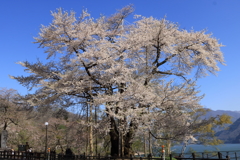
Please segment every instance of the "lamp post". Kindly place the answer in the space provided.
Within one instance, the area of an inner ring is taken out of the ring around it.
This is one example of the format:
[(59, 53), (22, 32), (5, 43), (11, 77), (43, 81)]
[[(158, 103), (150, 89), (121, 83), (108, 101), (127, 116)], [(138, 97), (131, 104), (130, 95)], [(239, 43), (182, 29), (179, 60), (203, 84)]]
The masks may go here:
[(47, 131), (48, 127), (47, 129), (48, 125), (48, 122), (45, 122), (46, 130), (46, 137), (45, 150), (45, 156), (47, 160), (47, 146), (48, 142)]

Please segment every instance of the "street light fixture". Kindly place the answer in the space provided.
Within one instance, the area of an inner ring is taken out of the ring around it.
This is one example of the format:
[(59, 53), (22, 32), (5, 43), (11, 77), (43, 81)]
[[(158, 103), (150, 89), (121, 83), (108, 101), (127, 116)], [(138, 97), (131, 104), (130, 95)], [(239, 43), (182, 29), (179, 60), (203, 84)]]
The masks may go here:
[(46, 137), (45, 150), (45, 155), (47, 160), (47, 148), (48, 142), (47, 131), (48, 127), (47, 129), (48, 125), (48, 122), (45, 122), (46, 130)]

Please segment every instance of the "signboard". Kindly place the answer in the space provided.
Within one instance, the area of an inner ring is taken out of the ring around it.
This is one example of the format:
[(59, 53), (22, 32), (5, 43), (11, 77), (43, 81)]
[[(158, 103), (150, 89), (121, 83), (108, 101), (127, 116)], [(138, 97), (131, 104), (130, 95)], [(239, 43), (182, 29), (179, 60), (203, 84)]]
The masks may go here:
[(26, 151), (26, 145), (18, 145), (18, 151)]

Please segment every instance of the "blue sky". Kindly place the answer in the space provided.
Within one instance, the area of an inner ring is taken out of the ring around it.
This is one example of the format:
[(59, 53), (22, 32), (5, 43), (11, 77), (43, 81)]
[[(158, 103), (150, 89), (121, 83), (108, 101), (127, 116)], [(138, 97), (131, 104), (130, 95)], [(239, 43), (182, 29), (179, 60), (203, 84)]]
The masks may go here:
[[(20, 94), (25, 94), (28, 92), (26, 88), (22, 87), (18, 82), (9, 78), (9, 75), (26, 75), (23, 68), (15, 62), (27, 60), (31, 62), (35, 62), (37, 58), (44, 59), (46, 56), (43, 49), (38, 48), (38, 45), (32, 43), (37, 35), (39, 31), (41, 24), (47, 25), (52, 21), (52, 17), (49, 11), (54, 11), (60, 7), (67, 11), (74, 10), (79, 15), (82, 9), (87, 8), (90, 13), (93, 17), (98, 18), (100, 14), (109, 15), (115, 13), (116, 9), (120, 9), (129, 4), (133, 4), (135, 9), (134, 14), (139, 14), (147, 17), (152, 16), (159, 19), (165, 16), (171, 21), (179, 24), (180, 28), (187, 29), (201, 30), (206, 29), (214, 35), (225, 47), (222, 48), (227, 66), (220, 65), (221, 70), (217, 76), (212, 75), (198, 80), (198, 84), (202, 94), (205, 94), (205, 98), (201, 102), (202, 106), (215, 110), (225, 110), (240, 111), (240, 48), (239, 50), (240, 42), (240, 0), (0, 0), (0, 66), (1, 70), (0, 79), (0, 87), (12, 88), (17, 90)], [(130, 23), (133, 19), (129, 18)]]

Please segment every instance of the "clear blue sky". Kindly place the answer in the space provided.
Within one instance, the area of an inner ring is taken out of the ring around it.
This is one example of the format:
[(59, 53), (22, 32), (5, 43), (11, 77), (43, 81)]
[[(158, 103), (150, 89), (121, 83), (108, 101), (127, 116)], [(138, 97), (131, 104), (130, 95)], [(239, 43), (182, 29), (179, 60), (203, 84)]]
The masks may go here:
[(134, 14), (139, 14), (145, 16), (152, 16), (159, 19), (166, 16), (168, 20), (179, 23), (181, 28), (199, 30), (206, 29), (219, 39), (219, 42), (226, 46), (222, 48), (227, 66), (220, 66), (221, 70), (217, 76), (212, 75), (201, 79), (198, 82), (201, 92), (207, 96), (200, 103), (205, 107), (215, 110), (227, 110), (240, 111), (240, 40), (240, 0), (0, 0), (0, 66), (1, 70), (0, 79), (0, 87), (4, 87), (16, 89), (20, 94), (27, 94), (27, 89), (23, 87), (16, 81), (9, 78), (9, 75), (26, 75), (23, 68), (15, 62), (26, 60), (31, 62), (35, 62), (37, 58), (43, 59), (46, 55), (42, 49), (38, 48), (38, 44), (33, 44), (33, 37), (37, 36), (41, 24), (47, 25), (53, 20), (49, 12), (61, 7), (65, 10), (74, 10), (79, 15), (82, 9), (87, 8), (93, 17), (98, 18), (100, 14), (109, 15), (129, 4), (133, 4), (135, 8)]

